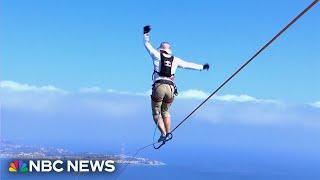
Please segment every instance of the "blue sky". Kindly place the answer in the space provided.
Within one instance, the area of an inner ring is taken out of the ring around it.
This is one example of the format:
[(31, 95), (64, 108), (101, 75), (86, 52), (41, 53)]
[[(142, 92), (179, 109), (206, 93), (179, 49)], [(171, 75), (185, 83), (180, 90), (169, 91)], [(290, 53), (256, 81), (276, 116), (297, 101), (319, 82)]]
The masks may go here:
[[(156, 47), (162, 40), (171, 42), (176, 56), (199, 63), (211, 63), (212, 69), (208, 72), (202, 72), (179, 70), (176, 79), (180, 90), (197, 89), (208, 93), (219, 84), (245, 60), (249, 57), (293, 17), (312, 1), (306, 0), (293, 3), (289, 0), (277, 1), (252, 1), (246, 0), (233, 2), (219, 1), (192, 1), (185, 3), (174, 1), (124, 1), (39, 1), (19, 1), (12, 0), (1, 2), (1, 28), (0, 32), (1, 44), (1, 79), (40, 86), (51, 85), (72, 91), (84, 87), (97, 86), (103, 88), (134, 92), (145, 92), (150, 88), (152, 68), (151, 61), (142, 44), (142, 26), (149, 23), (153, 28), (151, 34), (152, 42)], [(248, 94), (255, 97), (306, 103), (319, 101), (320, 83), (316, 82), (320, 74), (319, 68), (320, 64), (320, 24), (316, 23), (320, 17), (318, 5), (299, 21), (243, 72), (221, 91), (221, 94)]]

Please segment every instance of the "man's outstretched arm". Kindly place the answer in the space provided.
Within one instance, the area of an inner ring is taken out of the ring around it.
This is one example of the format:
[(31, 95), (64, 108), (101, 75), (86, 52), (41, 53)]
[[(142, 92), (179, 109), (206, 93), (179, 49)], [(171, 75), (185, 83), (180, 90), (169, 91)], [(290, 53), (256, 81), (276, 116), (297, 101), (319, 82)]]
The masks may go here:
[(159, 52), (154, 48), (153, 47), (150, 42), (150, 38), (149, 33), (151, 30), (150, 26), (144, 26), (143, 30), (144, 36), (144, 45), (150, 55), (156, 57), (160, 56)]
[(199, 64), (198, 64), (190, 62), (185, 61), (177, 57), (175, 57), (175, 59), (177, 62), (178, 67), (189, 69), (200, 70), (209, 70), (209, 64), (203, 64), (205, 65)]

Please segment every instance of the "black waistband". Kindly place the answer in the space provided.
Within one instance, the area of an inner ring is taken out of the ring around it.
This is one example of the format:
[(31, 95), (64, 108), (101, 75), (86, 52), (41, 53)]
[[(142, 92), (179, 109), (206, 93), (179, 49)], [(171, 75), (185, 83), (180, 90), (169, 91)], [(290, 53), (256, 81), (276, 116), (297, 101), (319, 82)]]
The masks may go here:
[(154, 82), (157, 83), (164, 84), (168, 84), (174, 86), (175, 86), (174, 82), (173, 82), (169, 80), (161, 79)]
[[(154, 69), (152, 76), (155, 74), (158, 74), (160, 77), (160, 72), (159, 72), (155, 70)], [(175, 76), (175, 74), (172, 74), (172, 76)]]

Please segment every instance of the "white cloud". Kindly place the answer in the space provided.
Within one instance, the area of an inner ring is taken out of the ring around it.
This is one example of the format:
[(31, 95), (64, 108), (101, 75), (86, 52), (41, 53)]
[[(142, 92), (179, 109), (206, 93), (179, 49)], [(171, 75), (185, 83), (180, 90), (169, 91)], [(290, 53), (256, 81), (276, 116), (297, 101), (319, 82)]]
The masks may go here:
[[(281, 102), (277, 100), (263, 99), (259, 99), (245, 94), (237, 95), (228, 94), (226, 95), (218, 95), (213, 97), (213, 99), (226, 102), (247, 102), (266, 103), (279, 103)], [(189, 89), (191, 90), (188, 90), (180, 92), (178, 98), (185, 99), (203, 99), (207, 98), (210, 94), (206, 92), (199, 90), (193, 89)]]
[[(0, 81), (0, 88), (3, 89), (18, 92), (47, 92), (60, 93), (64, 94), (68, 93), (67, 91), (56, 87), (52, 85), (38, 86), (20, 83), (12, 81)], [(278, 103), (278, 101), (274, 100), (259, 99), (248, 95), (243, 94), (241, 95), (236, 95), (228, 94), (226, 95), (216, 96), (213, 98), (220, 101), (229, 102), (247, 102), (274, 103)], [(123, 91), (112, 89), (108, 89), (104, 90), (98, 86), (93, 86), (91, 87), (84, 87), (79, 89), (79, 93), (110, 93), (126, 95), (141, 96), (148, 96), (151, 94), (151, 90), (144, 92), (135, 92)], [(194, 89), (188, 89), (190, 90), (181, 91), (177, 98), (182, 99), (203, 99), (207, 98), (210, 94), (206, 92), (200, 90)], [(311, 104), (312, 106), (316, 107), (320, 107), (320, 102), (316, 102)]]
[(209, 94), (204, 92), (200, 90), (191, 89), (189, 90), (179, 92), (178, 98), (185, 99), (204, 99), (208, 97), (209, 95)]
[(94, 86), (90, 87), (83, 87), (79, 89), (79, 92), (82, 93), (93, 93), (91, 94), (98, 93), (109, 93), (122, 94), (126, 94), (129, 92), (119, 91), (114, 89), (108, 88), (110, 89), (104, 89), (98, 86)]
[(222, 104), (210, 104), (205, 108), (203, 109), (203, 113), (199, 113), (200, 119), (203, 120), (214, 123), (229, 123), (233, 124), (235, 123), (255, 125), (279, 125), (283, 124), (298, 125), (320, 125), (319, 117), (320, 111), (314, 110), (313, 111), (309, 108), (307, 108), (303, 105), (299, 104), (285, 104), (277, 105), (279, 104), (261, 103), (255, 104), (251, 103), (241, 104), (224, 103)]
[(97, 86), (92, 86), (94, 87), (88, 87), (80, 88), (79, 92), (82, 93), (98, 93), (102, 92), (102, 89), (101, 88)]
[[(12, 81), (0, 81), (0, 88), (2, 89), (19, 92), (50, 92), (66, 94), (68, 91), (58, 88), (52, 85), (38, 86), (20, 83)], [(238, 95), (229, 94), (223, 95), (214, 96), (214, 99), (225, 102), (245, 102), (266, 103), (280, 103), (279, 101), (275, 100), (264, 99), (260, 99), (244, 94)], [(104, 89), (98, 86), (94, 86), (90, 87), (84, 87), (79, 89), (79, 93), (109, 93), (126, 95), (141, 96), (148, 96), (151, 94), (151, 90), (144, 92), (134, 92), (124, 91), (112, 89)], [(190, 90), (181, 91), (177, 97), (177, 98), (182, 99), (203, 99), (207, 98), (210, 94), (201, 90), (193, 89), (188, 89)], [(311, 104), (312, 106), (316, 107), (320, 107), (320, 102), (316, 102)]]
[[(245, 102), (266, 103), (273, 103), (280, 104), (281, 102), (277, 100), (263, 99), (256, 98), (245, 94), (237, 95), (228, 94), (226, 95), (221, 95), (215, 96), (212, 99), (225, 102), (238, 102), (242, 103)], [(152, 93), (151, 88), (149, 91), (145, 92), (133, 92), (110, 89), (103, 90), (102, 88), (95, 86), (91, 87), (81, 88), (80, 91), (82, 93), (108, 93), (124, 95), (143, 96), (148, 96)], [(194, 99), (201, 100), (207, 98), (210, 94), (206, 92), (200, 90), (194, 89), (188, 89), (190, 90), (181, 91), (177, 97), (179, 99)]]
[(103, 88), (96, 86), (92, 86), (94, 87), (88, 87), (80, 88), (79, 92), (82, 93), (108, 93), (124, 95), (141, 96), (149, 96), (151, 94), (151, 90), (144, 92), (136, 92), (124, 91), (112, 89), (111, 88), (107, 89), (104, 90)]
[(19, 83), (12, 81), (0, 81), (0, 88), (2, 89), (14, 91), (21, 92), (32, 92), (30, 91), (37, 92), (49, 92), (62, 93), (66, 93), (68, 92), (62, 89), (56, 88), (55, 86), (49, 85), (41, 86), (37, 86), (26, 84)]
[(53, 106), (59, 104), (59, 99), (64, 99), (69, 94), (68, 91), (61, 89), (51, 85), (39, 86), (32, 85), (10, 81), (0, 81), (0, 86), (1, 102), (4, 107), (23, 110), (32, 111), (37, 110), (35, 111), (47, 112), (51, 111)]
[(310, 103), (311, 106), (318, 108), (320, 108), (320, 101), (316, 101), (318, 102)]
[[(76, 93), (71, 93), (63, 94), (50, 92), (67, 92), (53, 86), (36, 86), (9, 81), (0, 81), (1, 102), (3, 107), (14, 110), (19, 113), (22, 110), (26, 111), (35, 110), (38, 112), (50, 112), (54, 113), (62, 111), (72, 114), (82, 112), (104, 116), (108, 119), (115, 117), (135, 117), (138, 115), (150, 115), (150, 112), (146, 113), (146, 108), (149, 108), (149, 98), (146, 98), (151, 94), (151, 90), (144, 93), (137, 93), (112, 89), (104, 89), (97, 86), (82, 88)], [(207, 103), (205, 107), (201, 108), (202, 113), (197, 114), (202, 119), (211, 122), (261, 124), (294, 123), (310, 122), (311, 123), (318, 123), (319, 109), (313, 109), (312, 113), (304, 106), (290, 106), (285, 103), (277, 104), (275, 100), (260, 99), (244, 94), (240, 95), (236, 95), (226, 94), (228, 95), (215, 96), (213, 100), (216, 99), (220, 103)], [(183, 113), (189, 113), (181, 111), (181, 109), (192, 109), (199, 102), (191, 101), (197, 99), (199, 100), (207, 98), (210, 94), (200, 90), (192, 89), (180, 92), (179, 99), (188, 99), (190, 103), (186, 103), (178, 100), (174, 103), (175, 107), (172, 111)], [(320, 101), (310, 104), (310, 105), (320, 108)], [(90, 93), (96, 93), (93, 97)]]
[[(261, 99), (244, 94), (238, 95), (228, 94), (226, 95), (221, 95), (215, 96), (212, 99), (225, 102), (238, 102), (242, 103), (245, 102), (266, 103), (270, 103), (281, 104), (281, 102), (277, 100), (267, 99)], [(94, 87), (88, 87), (82, 88), (80, 89), (80, 93), (109, 93), (126, 95), (141, 96), (148, 96), (152, 93), (151, 88), (149, 91), (143, 92), (134, 92), (124, 91), (113, 89), (108, 89), (104, 90), (101, 88), (97, 86), (92, 86)], [(181, 91), (177, 97), (179, 99), (194, 99), (201, 100), (207, 98), (210, 94), (201, 90), (193, 89), (188, 89), (190, 90)]]
[(260, 101), (256, 98), (248, 95), (243, 94), (241, 95), (233, 95), (229, 94), (227, 95), (217, 96), (215, 97), (217, 100), (231, 102), (257, 102)]

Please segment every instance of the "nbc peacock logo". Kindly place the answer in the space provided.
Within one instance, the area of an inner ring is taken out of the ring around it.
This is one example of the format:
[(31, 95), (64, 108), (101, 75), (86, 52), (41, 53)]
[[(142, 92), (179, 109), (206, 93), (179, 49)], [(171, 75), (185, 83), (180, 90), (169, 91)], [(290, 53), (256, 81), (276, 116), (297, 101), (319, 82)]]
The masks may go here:
[(24, 173), (28, 172), (28, 168), (26, 163), (21, 160), (15, 160), (11, 162), (9, 166), (9, 172), (19, 172)]

